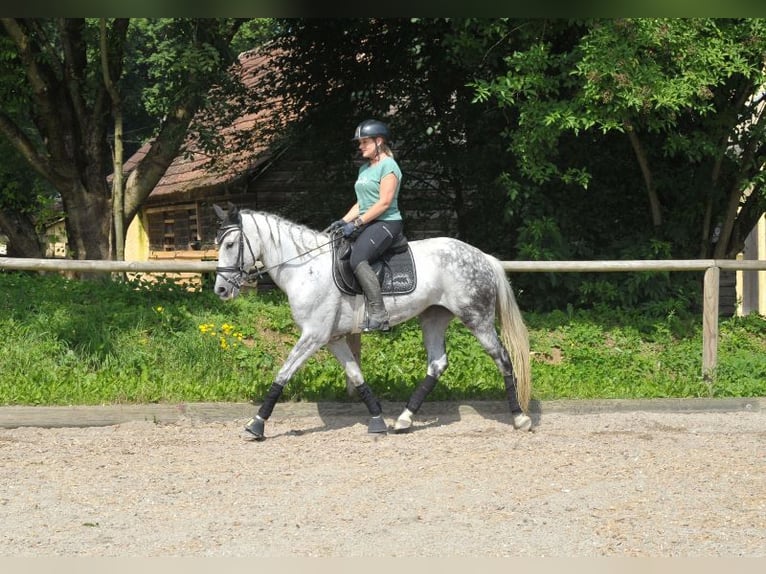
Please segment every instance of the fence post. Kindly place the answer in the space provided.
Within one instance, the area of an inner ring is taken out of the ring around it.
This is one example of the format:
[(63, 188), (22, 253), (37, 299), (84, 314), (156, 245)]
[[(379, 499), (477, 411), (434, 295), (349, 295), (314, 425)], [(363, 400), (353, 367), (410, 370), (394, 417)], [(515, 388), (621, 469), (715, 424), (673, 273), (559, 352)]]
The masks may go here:
[(720, 267), (714, 266), (706, 270), (704, 276), (703, 299), (703, 338), (702, 361), (702, 377), (710, 386), (714, 382), (717, 363), (718, 329)]

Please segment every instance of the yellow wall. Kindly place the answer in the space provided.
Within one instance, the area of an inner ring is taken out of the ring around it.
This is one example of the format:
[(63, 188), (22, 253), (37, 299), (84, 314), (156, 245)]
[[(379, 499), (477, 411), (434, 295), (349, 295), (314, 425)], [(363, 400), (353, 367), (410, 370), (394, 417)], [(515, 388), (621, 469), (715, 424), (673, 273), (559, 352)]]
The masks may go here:
[[(148, 228), (147, 218), (143, 214), (139, 214), (133, 220), (128, 227), (125, 244), (125, 261), (174, 260), (215, 260), (217, 256), (217, 250), (190, 250), (156, 251), (151, 250), (147, 228)], [(203, 274), (196, 272), (179, 272), (177, 273), (161, 273), (164, 277), (175, 280), (179, 283), (194, 287), (199, 286)], [(145, 279), (151, 281), (154, 276), (150, 273), (141, 273), (141, 274), (128, 274), (129, 277), (140, 275)]]
[(141, 212), (133, 218), (128, 228), (125, 241), (125, 261), (147, 261), (149, 258), (149, 238), (146, 229), (146, 223)]

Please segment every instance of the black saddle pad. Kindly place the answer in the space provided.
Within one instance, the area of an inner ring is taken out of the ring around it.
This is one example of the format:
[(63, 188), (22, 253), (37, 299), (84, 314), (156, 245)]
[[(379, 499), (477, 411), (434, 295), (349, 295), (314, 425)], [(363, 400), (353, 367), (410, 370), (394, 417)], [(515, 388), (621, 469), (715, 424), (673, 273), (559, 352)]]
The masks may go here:
[[(370, 265), (375, 272), (381, 285), (381, 291), (382, 295), (408, 294), (416, 289), (416, 271), (413, 257), (409, 245), (404, 240), (385, 252), (381, 258)], [(353, 273), (350, 263), (350, 254), (352, 245), (346, 238), (340, 237), (333, 244), (333, 278), (338, 289), (345, 294), (354, 295), (363, 293)]]

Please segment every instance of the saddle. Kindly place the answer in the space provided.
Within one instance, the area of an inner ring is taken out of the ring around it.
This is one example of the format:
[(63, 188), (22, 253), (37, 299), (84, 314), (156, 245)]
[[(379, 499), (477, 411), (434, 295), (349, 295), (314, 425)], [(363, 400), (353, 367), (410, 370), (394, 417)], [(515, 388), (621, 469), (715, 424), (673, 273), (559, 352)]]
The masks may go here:
[[(402, 234), (383, 254), (380, 258), (370, 265), (377, 276), (381, 286), (381, 295), (408, 294), (415, 290), (417, 281), (414, 260), (406, 237)], [(342, 292), (349, 295), (356, 295), (364, 293), (357, 281), (350, 264), (350, 259), (352, 244), (347, 238), (340, 236), (333, 242), (333, 278), (338, 289)]]

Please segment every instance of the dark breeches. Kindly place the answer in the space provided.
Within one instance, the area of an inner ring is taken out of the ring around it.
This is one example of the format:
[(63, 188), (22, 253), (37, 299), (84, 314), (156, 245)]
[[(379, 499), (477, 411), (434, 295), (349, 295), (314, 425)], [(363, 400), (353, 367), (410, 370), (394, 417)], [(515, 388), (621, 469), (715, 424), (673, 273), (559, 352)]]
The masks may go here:
[(378, 259), (391, 245), (395, 239), (399, 237), (403, 230), (403, 222), (400, 220), (396, 221), (374, 221), (366, 225), (354, 242), (350, 259), (351, 267), (353, 271), (363, 260), (372, 263)]

